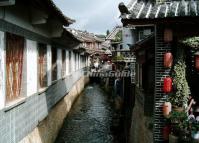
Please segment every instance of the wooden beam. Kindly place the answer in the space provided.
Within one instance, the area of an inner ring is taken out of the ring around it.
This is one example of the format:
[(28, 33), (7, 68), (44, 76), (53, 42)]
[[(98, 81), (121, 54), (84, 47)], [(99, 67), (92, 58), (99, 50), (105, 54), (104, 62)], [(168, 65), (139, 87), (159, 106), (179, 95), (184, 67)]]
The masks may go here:
[(122, 19), (122, 22), (124, 26), (132, 25), (135, 26), (139, 26), (144, 25), (142, 26), (149, 25), (166, 24), (164, 25), (169, 24), (178, 24), (176, 23), (181, 24), (199, 24), (199, 17), (188, 17), (184, 16), (186, 17), (178, 17), (162, 18), (148, 19), (144, 18), (146, 19)]

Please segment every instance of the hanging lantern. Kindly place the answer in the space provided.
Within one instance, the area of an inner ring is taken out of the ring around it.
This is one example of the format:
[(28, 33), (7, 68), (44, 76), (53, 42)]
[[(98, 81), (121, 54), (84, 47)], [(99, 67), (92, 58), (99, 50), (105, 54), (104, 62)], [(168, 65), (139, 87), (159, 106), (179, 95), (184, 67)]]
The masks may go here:
[(171, 103), (169, 102), (165, 102), (163, 105), (163, 113), (164, 117), (166, 117), (167, 118), (170, 114), (172, 107)]
[(172, 29), (166, 28), (164, 31), (164, 42), (168, 43), (173, 41), (173, 33)]
[(170, 77), (168, 77), (164, 79), (164, 83), (163, 90), (165, 93), (170, 93), (172, 90), (172, 78)]
[(164, 67), (169, 68), (171, 68), (173, 63), (173, 56), (171, 52), (168, 52), (164, 54)]
[(199, 72), (199, 52), (198, 52), (196, 53), (195, 54), (195, 66), (196, 70), (198, 70)]

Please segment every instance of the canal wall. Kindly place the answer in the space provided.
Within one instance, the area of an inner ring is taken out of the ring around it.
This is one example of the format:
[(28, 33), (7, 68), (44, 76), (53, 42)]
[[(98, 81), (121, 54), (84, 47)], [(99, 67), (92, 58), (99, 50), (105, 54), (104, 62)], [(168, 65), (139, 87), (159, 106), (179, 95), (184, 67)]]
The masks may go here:
[[(9, 135), (13, 137), (13, 141), (9, 140), (10, 138), (5, 139), (5, 143), (11, 143), (11, 142), (15, 143), (19, 142), (20, 143), (53, 143), (55, 140), (59, 131), (62, 126), (64, 120), (71, 108), (74, 102), (82, 91), (87, 83), (88, 83), (90, 78), (83, 76), (84, 70), (80, 70), (75, 72), (71, 75), (65, 78), (58, 81), (48, 89), (42, 93), (34, 95), (29, 98), (23, 103), (16, 108), (7, 110), (4, 114), (14, 118), (19, 123), (12, 124), (9, 129), (14, 131), (18, 128), (22, 129), (17, 133), (21, 136), (13, 136), (11, 134)], [(3, 142), (3, 135), (1, 139)], [(16, 114), (18, 113), (24, 113), (22, 114)]]
[(144, 109), (148, 107), (144, 107), (144, 94), (137, 88), (135, 88), (135, 104), (133, 109), (132, 120), (130, 132), (130, 143), (153, 143), (152, 124), (153, 124), (151, 116), (146, 116), (145, 110)]

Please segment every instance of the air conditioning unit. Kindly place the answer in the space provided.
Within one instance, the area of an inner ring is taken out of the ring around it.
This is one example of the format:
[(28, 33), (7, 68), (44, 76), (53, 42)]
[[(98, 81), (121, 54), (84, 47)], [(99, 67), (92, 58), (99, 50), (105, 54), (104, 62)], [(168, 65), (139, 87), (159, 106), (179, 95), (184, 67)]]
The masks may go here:
[(14, 5), (15, 4), (15, 0), (0, 0), (0, 6), (5, 6)]

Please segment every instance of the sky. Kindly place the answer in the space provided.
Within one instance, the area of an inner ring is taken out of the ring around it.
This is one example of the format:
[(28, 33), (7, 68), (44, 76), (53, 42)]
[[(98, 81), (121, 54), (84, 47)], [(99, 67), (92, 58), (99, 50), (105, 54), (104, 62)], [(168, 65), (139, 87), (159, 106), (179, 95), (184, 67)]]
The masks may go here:
[(118, 8), (118, 6), (120, 2), (125, 2), (123, 3), (128, 4), (129, 0), (53, 0), (57, 6), (61, 9), (64, 14), (69, 17), (76, 20), (76, 22), (69, 27), (74, 28), (85, 31), (83, 30), (97, 34), (105, 34), (107, 30), (111, 30), (116, 26), (121, 24), (119, 17), (120, 15)]

